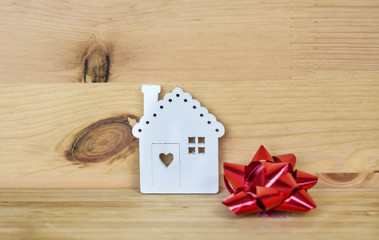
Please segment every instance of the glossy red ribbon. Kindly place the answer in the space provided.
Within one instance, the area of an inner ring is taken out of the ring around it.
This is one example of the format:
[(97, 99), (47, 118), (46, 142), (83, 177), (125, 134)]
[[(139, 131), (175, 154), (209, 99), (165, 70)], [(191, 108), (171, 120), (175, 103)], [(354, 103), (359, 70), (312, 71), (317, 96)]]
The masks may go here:
[(317, 183), (318, 178), (312, 175), (298, 170), (294, 170), (296, 159), (295, 154), (288, 154), (277, 156), (271, 156), (263, 145), (261, 146), (250, 163), (247, 166), (238, 164), (224, 163), (224, 180), (226, 187), (231, 194), (222, 201), (230, 210), (236, 214), (240, 214), (272, 210), (277, 211), (308, 211), (316, 207), (307, 190)]

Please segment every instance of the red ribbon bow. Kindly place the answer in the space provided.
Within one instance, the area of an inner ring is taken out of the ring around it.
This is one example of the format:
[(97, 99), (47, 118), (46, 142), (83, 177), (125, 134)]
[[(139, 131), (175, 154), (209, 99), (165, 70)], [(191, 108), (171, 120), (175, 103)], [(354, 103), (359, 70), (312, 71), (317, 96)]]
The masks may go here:
[(226, 187), (231, 194), (222, 201), (230, 210), (236, 214), (240, 214), (271, 210), (278, 211), (308, 211), (316, 207), (307, 190), (317, 183), (318, 178), (312, 175), (298, 170), (294, 170), (296, 159), (295, 154), (287, 154), (279, 156), (271, 156), (263, 145), (261, 146), (250, 163), (246, 166), (237, 164), (224, 163), (224, 180)]

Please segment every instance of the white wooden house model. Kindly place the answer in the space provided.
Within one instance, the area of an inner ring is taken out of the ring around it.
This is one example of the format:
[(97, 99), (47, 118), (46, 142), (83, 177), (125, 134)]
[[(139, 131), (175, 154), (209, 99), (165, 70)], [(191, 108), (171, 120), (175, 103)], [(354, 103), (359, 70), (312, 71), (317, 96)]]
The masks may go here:
[(142, 90), (144, 97), (144, 114), (139, 123), (134, 126), (132, 131), (134, 136), (139, 139), (140, 153), (140, 188), (142, 193), (217, 193), (219, 188), (218, 183), (219, 174), (218, 153), (218, 138), (223, 136), (225, 131), (224, 126), (204, 107), (188, 93), (179, 88), (175, 88), (171, 93), (167, 93), (162, 100), (158, 100), (158, 96), (161, 90), (161, 85), (143, 85)]

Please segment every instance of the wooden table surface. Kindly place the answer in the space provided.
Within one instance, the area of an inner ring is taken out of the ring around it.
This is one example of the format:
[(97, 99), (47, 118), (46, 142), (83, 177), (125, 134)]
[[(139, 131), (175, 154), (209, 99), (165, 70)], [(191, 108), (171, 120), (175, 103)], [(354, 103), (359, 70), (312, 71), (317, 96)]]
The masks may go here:
[(282, 214), (275, 217), (266, 217), (255, 214), (243, 216), (235, 216), (220, 202), (227, 194), (225, 190), (216, 195), (142, 195), (137, 189), (117, 190), (93, 190), (0, 190), (0, 239), (179, 239), (250, 239), (254, 238), (265, 239), (377, 239), (379, 232), (379, 192), (375, 189), (315, 189), (310, 191), (313, 198), (318, 204), (317, 208), (307, 213), (298, 213)]
[[(278, 239), (290, 235), (293, 239), (313, 238), (378, 239), (379, 145), (379, 0), (244, 1), (159, 0), (155, 1), (104, 0), (80, 1), (14, 1), (0, 1), (0, 132), (0, 190), (0, 221), (0, 239), (134, 239), (171, 238)], [(143, 97), (139, 87), (147, 83), (162, 84), (162, 96), (177, 86), (189, 92), (224, 124), (227, 133), (220, 140), (220, 173), (222, 162), (247, 163), (262, 143), (274, 155), (293, 153), (297, 156), (297, 168), (318, 175), (320, 182), (310, 191), (319, 208), (304, 214), (296, 213), (280, 218), (262, 218), (252, 215), (241, 217), (233, 216), (220, 202), (226, 195), (223, 187), (218, 195), (142, 195), (137, 192), (139, 184), (138, 141), (131, 136), (131, 128), (141, 116)]]

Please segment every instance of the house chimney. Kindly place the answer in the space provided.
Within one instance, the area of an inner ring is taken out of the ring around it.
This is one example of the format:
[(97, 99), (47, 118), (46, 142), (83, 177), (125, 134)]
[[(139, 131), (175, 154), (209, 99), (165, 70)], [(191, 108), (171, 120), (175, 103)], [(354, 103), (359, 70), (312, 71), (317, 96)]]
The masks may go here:
[(144, 115), (145, 115), (152, 112), (154, 104), (158, 101), (158, 96), (161, 91), (161, 86), (159, 85), (142, 85), (142, 87), (141, 89), (144, 95)]

